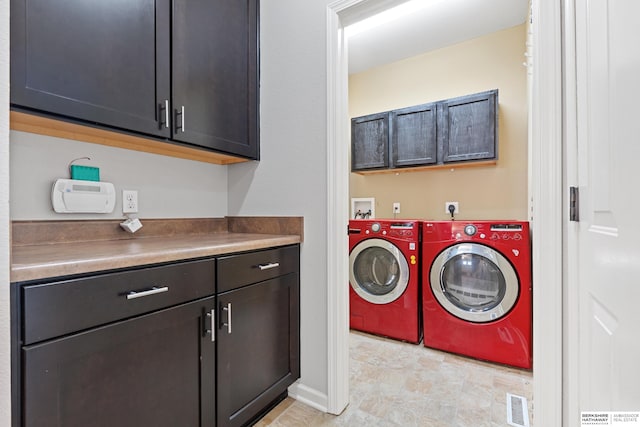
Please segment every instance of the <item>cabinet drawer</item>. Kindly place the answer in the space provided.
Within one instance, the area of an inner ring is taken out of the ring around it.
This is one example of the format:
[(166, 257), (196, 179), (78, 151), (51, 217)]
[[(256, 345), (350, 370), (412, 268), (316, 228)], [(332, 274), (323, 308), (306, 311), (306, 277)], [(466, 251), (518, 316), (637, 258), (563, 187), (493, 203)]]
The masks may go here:
[(24, 286), (23, 291), (23, 344), (29, 344), (160, 309), (215, 294), (215, 261), (211, 259), (113, 273), (43, 284)]
[(218, 292), (223, 292), (250, 284), (255, 283), (289, 273), (299, 271), (299, 245), (294, 245), (285, 247), (232, 255), (218, 258), (217, 273), (217, 280)]

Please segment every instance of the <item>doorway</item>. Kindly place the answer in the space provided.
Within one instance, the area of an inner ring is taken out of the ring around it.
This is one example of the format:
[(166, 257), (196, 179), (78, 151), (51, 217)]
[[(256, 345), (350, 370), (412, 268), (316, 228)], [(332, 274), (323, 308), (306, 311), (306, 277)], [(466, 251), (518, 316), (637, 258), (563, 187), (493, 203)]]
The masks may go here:
[[(534, 395), (539, 397), (536, 401), (536, 423), (540, 425), (562, 425), (562, 330), (558, 325), (562, 325), (562, 113), (562, 71), (560, 66), (561, 52), (561, 6), (552, 2), (533, 2), (531, 8), (534, 19), (532, 23), (533, 36), (532, 130), (529, 142), (531, 157), (531, 192), (534, 242), (545, 242), (544, 248), (534, 244), (533, 258), (534, 288), (534, 364), (536, 371), (534, 382)], [(328, 295), (328, 412), (340, 413), (348, 403), (348, 333), (348, 293), (343, 285), (348, 278), (347, 247), (343, 223), (348, 217), (348, 124), (343, 118), (348, 116), (348, 94), (346, 52), (343, 27), (382, 7), (388, 7), (397, 2), (381, 0), (337, 0), (328, 6), (327, 20), (328, 104), (328, 174), (329, 178), (328, 261), (329, 284)]]

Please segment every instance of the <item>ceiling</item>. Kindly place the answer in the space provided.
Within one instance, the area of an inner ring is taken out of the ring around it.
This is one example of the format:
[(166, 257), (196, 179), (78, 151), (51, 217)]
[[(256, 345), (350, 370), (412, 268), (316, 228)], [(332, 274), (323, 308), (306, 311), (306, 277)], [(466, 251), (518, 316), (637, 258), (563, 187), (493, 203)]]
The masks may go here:
[[(381, 19), (379, 15), (361, 21), (347, 28), (349, 63), (349, 74), (358, 73), (385, 64), (393, 62), (521, 24), (525, 22), (528, 12), (528, 0), (411, 0), (395, 8), (395, 16), (386, 21), (374, 24), (373, 21)], [(391, 15), (394, 16), (394, 10), (390, 9)], [(415, 8), (408, 8), (412, 3)]]

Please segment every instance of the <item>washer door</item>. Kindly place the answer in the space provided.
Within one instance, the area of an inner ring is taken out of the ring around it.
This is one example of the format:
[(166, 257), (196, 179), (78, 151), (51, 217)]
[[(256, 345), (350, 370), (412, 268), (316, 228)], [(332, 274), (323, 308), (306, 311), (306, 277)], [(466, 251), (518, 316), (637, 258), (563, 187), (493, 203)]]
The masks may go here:
[(409, 268), (406, 260), (399, 248), (392, 243), (382, 239), (372, 238), (361, 242), (354, 247), (350, 254), (350, 283), (354, 291), (363, 299), (373, 304), (387, 304), (399, 298), (408, 286), (409, 278)]
[(499, 319), (508, 313), (517, 301), (519, 293), (519, 282), (516, 272), (508, 260), (496, 250), (480, 244), (470, 243), (461, 243), (450, 247), (441, 252), (435, 259), (431, 267), (430, 278), (431, 288), (436, 298), (443, 308), (453, 315), (461, 319), (478, 323), (489, 322)]

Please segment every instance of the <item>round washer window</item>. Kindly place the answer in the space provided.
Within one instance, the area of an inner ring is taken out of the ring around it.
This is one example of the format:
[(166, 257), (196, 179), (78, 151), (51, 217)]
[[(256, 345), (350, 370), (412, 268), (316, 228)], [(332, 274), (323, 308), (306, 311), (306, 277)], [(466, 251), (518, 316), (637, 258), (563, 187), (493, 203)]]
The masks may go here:
[(506, 282), (504, 276), (496, 264), (484, 257), (471, 253), (463, 253), (448, 260), (443, 267), (441, 283), (444, 294), (449, 301), (461, 309), (471, 311), (484, 311), (493, 309), (503, 300), (506, 290)]
[(474, 322), (484, 322), (496, 320), (505, 315), (513, 306), (517, 299), (519, 291), (519, 283), (514, 269), (505, 257), (493, 249), (480, 244), (464, 243), (447, 248), (436, 257), (432, 266), (430, 278), (432, 291), (439, 302), (448, 312), (462, 319)]
[(398, 248), (390, 242), (380, 239), (368, 239), (355, 246), (350, 255), (350, 283), (355, 292), (366, 301), (377, 304), (385, 304), (396, 300), (404, 291), (408, 284), (408, 263)]

